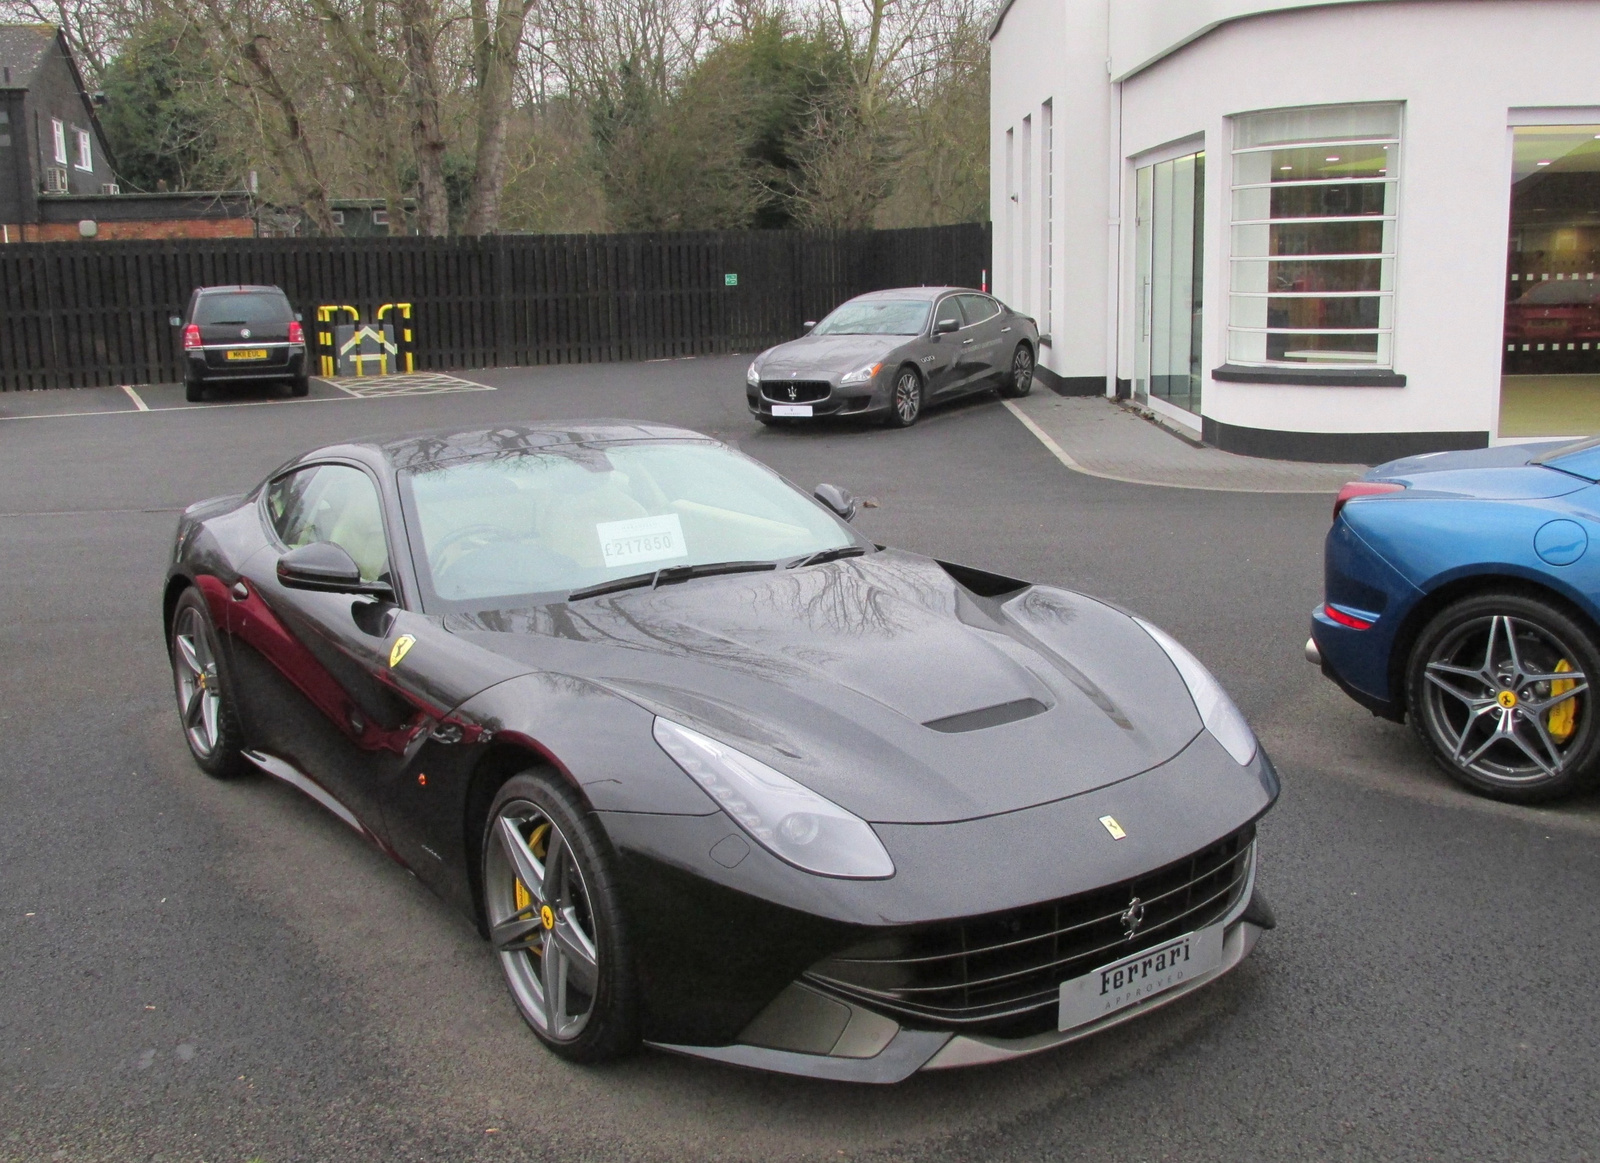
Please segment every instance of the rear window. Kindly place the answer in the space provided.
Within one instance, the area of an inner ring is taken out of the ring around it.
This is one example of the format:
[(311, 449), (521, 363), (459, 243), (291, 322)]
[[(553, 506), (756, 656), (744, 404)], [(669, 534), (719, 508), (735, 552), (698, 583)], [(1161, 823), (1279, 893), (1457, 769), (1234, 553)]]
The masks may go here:
[(286, 298), (280, 293), (258, 292), (224, 292), (205, 295), (199, 299), (194, 322), (200, 325), (218, 325), (261, 326), (288, 323), (294, 317)]

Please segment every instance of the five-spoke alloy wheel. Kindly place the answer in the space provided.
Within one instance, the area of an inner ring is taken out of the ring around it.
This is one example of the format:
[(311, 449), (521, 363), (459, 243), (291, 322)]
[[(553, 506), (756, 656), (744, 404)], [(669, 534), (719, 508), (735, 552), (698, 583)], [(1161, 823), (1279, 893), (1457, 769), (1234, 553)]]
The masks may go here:
[(1000, 386), (1000, 394), (1005, 397), (1016, 398), (1027, 396), (1031, 390), (1034, 376), (1034, 356), (1027, 343), (1019, 343), (1014, 352), (1009, 371)]
[(1412, 653), (1408, 677), (1408, 698), (1413, 725), (1445, 771), (1474, 790), (1505, 800), (1531, 802), (1565, 795), (1585, 779), (1600, 750), (1600, 731), (1591, 708), (1591, 678), (1600, 673), (1600, 658), (1590, 634), (1566, 613), (1540, 600), (1516, 594), (1490, 594), (1467, 599), (1442, 610), (1421, 632)]
[(215, 636), (204, 600), (196, 590), (189, 589), (180, 597), (174, 610), (169, 646), (179, 713), (188, 745), (197, 764), (210, 775), (221, 777), (236, 774), (242, 765), (238, 750), (240, 733), (229, 690), (225, 686)]
[(887, 421), (893, 427), (911, 427), (920, 416), (923, 405), (923, 382), (917, 371), (909, 365), (897, 372), (891, 398), (891, 407)]
[(552, 773), (534, 771), (513, 777), (499, 791), (489, 812), (482, 843), (483, 900), (488, 931), (518, 1009), (539, 1038), (558, 1054), (576, 1061), (601, 1061), (629, 1051), (637, 1042), (636, 1002), (625, 937), (611, 871), (614, 862), (603, 834), (573, 793)]

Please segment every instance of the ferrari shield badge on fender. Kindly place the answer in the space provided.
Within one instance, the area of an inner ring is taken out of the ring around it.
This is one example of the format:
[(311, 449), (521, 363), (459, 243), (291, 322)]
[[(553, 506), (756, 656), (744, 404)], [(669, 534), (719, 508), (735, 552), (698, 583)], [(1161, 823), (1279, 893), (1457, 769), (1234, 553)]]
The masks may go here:
[(391, 669), (397, 666), (415, 643), (415, 639), (412, 635), (406, 634), (399, 637), (392, 646), (389, 657), (389, 665)]
[(1101, 824), (1114, 840), (1120, 840), (1126, 837), (1126, 832), (1114, 817), (1107, 815), (1099, 818)]

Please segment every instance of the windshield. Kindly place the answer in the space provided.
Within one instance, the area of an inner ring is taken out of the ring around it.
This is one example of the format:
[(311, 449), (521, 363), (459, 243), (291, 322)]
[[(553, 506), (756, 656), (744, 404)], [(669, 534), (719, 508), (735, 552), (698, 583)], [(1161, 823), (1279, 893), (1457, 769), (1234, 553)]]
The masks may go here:
[(562, 597), (569, 591), (668, 567), (746, 561), (780, 561), (829, 549), (860, 544), (847, 527), (757, 462), (723, 447), (687, 441), (608, 446), (571, 446), (522, 454), (481, 457), (400, 474), (419, 577), (430, 594), (429, 609), (465, 609), (512, 604), (506, 600)]
[(194, 322), (202, 326), (225, 325), (254, 326), (258, 327), (286, 323), (292, 319), (293, 315), (286, 298), (282, 295), (260, 292), (223, 292), (202, 295), (197, 305)]
[(812, 334), (821, 335), (915, 335), (922, 331), (927, 321), (930, 305), (927, 301), (861, 300), (845, 303), (820, 322)]
[(1566, 305), (1593, 304), (1600, 299), (1600, 280), (1589, 279), (1540, 283), (1514, 302), (1519, 304)]

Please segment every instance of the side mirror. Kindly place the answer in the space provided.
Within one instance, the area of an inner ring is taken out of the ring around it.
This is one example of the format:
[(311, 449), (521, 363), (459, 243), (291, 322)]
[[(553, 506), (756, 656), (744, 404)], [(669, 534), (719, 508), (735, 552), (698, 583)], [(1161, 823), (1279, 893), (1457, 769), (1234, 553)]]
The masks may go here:
[(393, 587), (383, 582), (367, 582), (362, 580), (359, 567), (344, 547), (331, 542), (318, 541), (291, 550), (279, 559), (276, 571), (279, 582), (287, 588), (324, 592), (361, 594), (393, 599)]
[(298, 322), (303, 322), (303, 314), (300, 312), (294, 312), (294, 320)]
[(818, 321), (804, 321), (801, 326), (808, 332), (816, 327)]
[(816, 488), (813, 495), (820, 502), (845, 521), (852, 521), (860, 507), (860, 501), (838, 485), (823, 483)]
[(936, 322), (933, 334), (939, 335), (956, 332), (960, 329), (960, 321), (954, 318), (942, 318)]
[(182, 317), (177, 315), (173, 315), (169, 317), (169, 325), (175, 328), (182, 326)]

